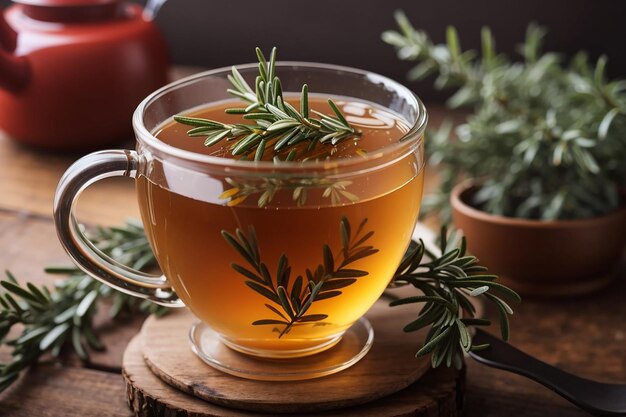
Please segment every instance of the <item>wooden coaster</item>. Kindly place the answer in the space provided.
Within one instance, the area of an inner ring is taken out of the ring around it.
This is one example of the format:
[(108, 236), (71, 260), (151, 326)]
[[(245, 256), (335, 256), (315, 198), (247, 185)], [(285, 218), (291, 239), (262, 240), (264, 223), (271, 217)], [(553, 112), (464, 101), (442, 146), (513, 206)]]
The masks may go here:
[[(434, 417), (456, 417), (461, 415), (465, 385), (465, 371), (443, 368), (430, 370), (415, 383), (392, 395), (358, 406), (336, 410), (307, 414), (307, 417)], [(122, 372), (126, 386), (126, 391), (128, 404), (136, 417), (267, 417), (267, 414), (222, 407), (205, 401), (176, 389), (164, 382), (151, 372), (143, 358), (140, 336), (136, 336), (130, 343), (125, 351)], [(293, 414), (282, 414), (281, 417), (291, 417), (300, 416), (309, 410), (302, 410)]]
[[(260, 417), (269, 415), (218, 406), (178, 390), (167, 384), (151, 372), (144, 360), (141, 348), (141, 336), (137, 336), (129, 344), (124, 354), (122, 374), (125, 380), (128, 404), (136, 417)], [(395, 394), (364, 404), (350, 408), (314, 413), (320, 417), (403, 417), (454, 417), (459, 416), (463, 402), (464, 384), (464, 371), (457, 371), (453, 369), (439, 368), (428, 372), (416, 382)], [(296, 414), (283, 414), (284, 417), (301, 416), (303, 411)], [(207, 366), (202, 362), (198, 366)]]
[(256, 411), (280, 413), (315, 412), (352, 406), (375, 400), (404, 389), (426, 373), (430, 367), (430, 358), (415, 358), (414, 353), (423, 342), (426, 332), (402, 333), (402, 326), (414, 319), (416, 312), (415, 307), (410, 305), (390, 308), (387, 300), (380, 300), (366, 315), (375, 330), (374, 343), (369, 353), (354, 366), (336, 374), (317, 379), (287, 382), (276, 382), (249, 380), (226, 374), (205, 364), (191, 351), (187, 334), (194, 319), (188, 311), (179, 311), (159, 319), (152, 317), (146, 320), (139, 337), (143, 356), (147, 367), (162, 380), (182, 391), (204, 400), (228, 407)]

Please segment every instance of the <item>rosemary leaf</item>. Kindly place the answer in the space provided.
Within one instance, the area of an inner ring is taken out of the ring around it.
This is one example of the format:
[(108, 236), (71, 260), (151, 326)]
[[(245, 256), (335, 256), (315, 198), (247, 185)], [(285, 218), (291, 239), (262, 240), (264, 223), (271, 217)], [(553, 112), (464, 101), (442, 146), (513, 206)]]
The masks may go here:
[(232, 264), (233, 269), (246, 278), (245, 285), (274, 304), (264, 304), (271, 311), (285, 320), (285, 323), (274, 319), (263, 319), (254, 321), (252, 325), (285, 325), (279, 332), (279, 338), (287, 335), (295, 324), (324, 321), (329, 315), (324, 314), (306, 314), (313, 303), (342, 295), (339, 290), (353, 285), (359, 278), (369, 275), (367, 271), (347, 268), (351, 263), (364, 257), (373, 255), (379, 251), (370, 246), (366, 248), (367, 253), (363, 253), (362, 249), (355, 242), (362, 244), (374, 235), (373, 231), (365, 232), (364, 236), (360, 235), (367, 222), (367, 218), (361, 222), (356, 235), (352, 235), (348, 219), (344, 215), (340, 222), (340, 232), (342, 236), (342, 249), (336, 261), (331, 248), (327, 245), (322, 246), (322, 263), (318, 265), (314, 272), (310, 269), (306, 270), (307, 282), (300, 274), (289, 287), (289, 276), (291, 272), (287, 255), (283, 253), (279, 258), (275, 277), (272, 277), (267, 268), (260, 258), (260, 251), (253, 226), (248, 229), (248, 235), (236, 228), (234, 235), (226, 231), (220, 232), (227, 243), (256, 271), (260, 271), (261, 277), (250, 270), (237, 264)]

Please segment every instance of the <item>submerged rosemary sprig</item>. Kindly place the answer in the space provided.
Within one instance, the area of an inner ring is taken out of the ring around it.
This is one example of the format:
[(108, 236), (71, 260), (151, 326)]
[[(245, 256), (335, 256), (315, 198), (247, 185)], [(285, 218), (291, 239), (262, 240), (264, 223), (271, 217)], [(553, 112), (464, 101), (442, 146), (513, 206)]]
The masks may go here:
[[(83, 360), (88, 360), (87, 347), (98, 351), (105, 348), (97, 336), (93, 326), (93, 320), (99, 300), (112, 300), (108, 315), (113, 319), (124, 311), (138, 311), (146, 313), (164, 314), (168, 309), (145, 300), (141, 300), (114, 290), (110, 287), (91, 278), (75, 267), (50, 267), (45, 269), (46, 273), (70, 275), (67, 279), (60, 281), (53, 290), (45, 286), (37, 286), (29, 282), (22, 286), (9, 271), (5, 280), (0, 281), (3, 290), (0, 294), (0, 345), (6, 345), (12, 348), (12, 361), (7, 363), (0, 364), (0, 393), (12, 384), (18, 377), (22, 370), (36, 363), (42, 355), (49, 353), (56, 358), (65, 346), (71, 346), (74, 352)], [(125, 226), (116, 228), (98, 228), (90, 237), (97, 247), (119, 262), (137, 269), (149, 268), (155, 265), (155, 260), (140, 223), (136, 221), (129, 221)], [(8, 338), (8, 333), (16, 326), (23, 326), (20, 335), (14, 338)]]
[(220, 194), (219, 198), (227, 201), (227, 206), (234, 206), (239, 204), (246, 200), (248, 196), (258, 194), (257, 204), (260, 209), (271, 203), (278, 191), (286, 189), (292, 190), (292, 200), (299, 206), (304, 205), (307, 200), (308, 192), (315, 189), (323, 190), (321, 194), (323, 198), (328, 198), (333, 206), (340, 205), (342, 201), (349, 202), (355, 202), (359, 200), (359, 197), (345, 189), (352, 184), (352, 181), (346, 180), (333, 180), (325, 178), (300, 178), (288, 179), (269, 177), (263, 178), (256, 182), (235, 179), (228, 177), (224, 180), (232, 187)]
[(235, 236), (223, 230), (222, 235), (229, 245), (241, 255), (253, 269), (252, 271), (236, 263), (231, 264), (233, 269), (248, 279), (244, 284), (273, 303), (264, 305), (278, 317), (253, 321), (252, 325), (263, 325), (282, 326), (282, 330), (275, 328), (280, 338), (288, 333), (296, 325), (315, 323), (319, 324), (329, 316), (325, 314), (306, 314), (313, 303), (342, 295), (340, 290), (353, 284), (360, 278), (370, 274), (366, 271), (347, 267), (358, 260), (377, 254), (378, 249), (364, 244), (374, 235), (373, 231), (365, 232), (367, 218), (361, 222), (354, 233), (347, 218), (343, 216), (340, 222), (342, 249), (335, 255), (327, 244), (323, 245), (322, 250), (323, 263), (312, 269), (306, 269), (306, 277), (299, 274), (291, 284), (291, 267), (285, 252), (280, 256), (275, 277), (273, 279), (266, 264), (262, 261), (254, 227), (250, 226), (247, 236), (240, 229), (236, 229)]
[[(255, 161), (261, 160), (269, 147), (273, 148), (275, 162), (281, 161), (279, 154), (284, 154), (284, 161), (294, 160), (298, 155), (297, 144), (308, 142), (306, 152), (312, 151), (318, 143), (335, 145), (344, 140), (360, 136), (360, 132), (351, 126), (333, 101), (329, 99), (328, 103), (336, 117), (330, 116), (310, 109), (308, 99), (308, 86), (304, 84), (301, 90), (299, 111), (293, 106), (284, 100), (281, 83), (276, 73), (276, 59), (277, 49), (273, 48), (268, 62), (260, 49), (256, 48), (259, 65), (259, 74), (256, 79), (254, 91), (234, 66), (228, 78), (233, 88), (227, 91), (232, 95), (248, 103), (247, 107), (227, 109), (227, 114), (241, 114), (246, 123), (229, 124), (202, 118), (179, 116), (174, 117), (175, 121), (194, 127), (187, 132), (191, 137), (205, 137), (205, 146), (212, 146), (224, 140), (233, 142), (230, 148), (232, 155), (236, 156), (240, 155), (246, 158), (253, 155)], [(318, 118), (313, 117), (311, 113), (315, 114)]]
[(431, 354), (432, 367), (437, 367), (444, 363), (449, 367), (453, 365), (457, 368), (461, 368), (463, 352), (487, 348), (489, 345), (473, 345), (469, 328), (473, 326), (489, 326), (491, 321), (474, 317), (475, 309), (468, 297), (483, 296), (498, 308), (501, 333), (504, 340), (508, 340), (510, 334), (508, 315), (513, 313), (512, 309), (502, 297), (518, 302), (522, 301), (518, 294), (504, 285), (495, 282), (497, 276), (486, 274), (487, 268), (479, 265), (477, 258), (466, 254), (466, 237), (461, 238), (459, 244), (455, 245), (457, 239), (449, 237), (445, 227), (441, 230), (440, 243), (441, 256), (427, 250), (422, 240), (412, 242), (395, 274), (393, 281), (396, 284), (410, 284), (422, 294), (392, 301), (391, 306), (415, 303), (423, 304), (415, 320), (405, 326), (403, 331), (410, 332), (426, 327), (430, 328), (424, 344), (417, 352), (416, 356)]

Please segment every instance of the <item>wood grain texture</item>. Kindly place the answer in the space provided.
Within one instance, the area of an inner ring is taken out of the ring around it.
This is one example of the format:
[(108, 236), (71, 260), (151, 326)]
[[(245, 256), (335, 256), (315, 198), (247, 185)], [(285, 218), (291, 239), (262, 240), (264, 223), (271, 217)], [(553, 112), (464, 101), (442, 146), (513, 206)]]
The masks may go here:
[(41, 365), (32, 369), (6, 391), (0, 394), (0, 415), (4, 417), (96, 417), (123, 417), (132, 415), (125, 401), (124, 386), (121, 375), (85, 369), (46, 365)]
[[(511, 344), (531, 355), (548, 363), (580, 376), (608, 383), (626, 383), (626, 256), (620, 265), (618, 278), (607, 288), (598, 293), (581, 298), (549, 302), (541, 299), (525, 299), (520, 305), (514, 306), (515, 313), (511, 320)], [(487, 367), (473, 361), (468, 361), (468, 374), (466, 398), (466, 417), (500, 417), (510, 410), (515, 410), (515, 416), (540, 417), (550, 416), (569, 417), (581, 417), (590, 415), (575, 407), (551, 391), (523, 377)], [(490, 308), (485, 311), (486, 317), (495, 318), (498, 313)]]
[(19, 279), (27, 280), (37, 284), (52, 285), (57, 278), (46, 274), (42, 271), (46, 265), (71, 265), (69, 257), (65, 253), (59, 242), (51, 219), (41, 217), (24, 212), (4, 211), (0, 210), (0, 272), (4, 276), (4, 270), (9, 270)]
[(430, 357), (415, 358), (414, 353), (423, 342), (426, 331), (405, 334), (401, 327), (415, 318), (415, 307), (410, 305), (390, 308), (387, 300), (380, 300), (366, 315), (375, 331), (374, 343), (368, 354), (357, 363), (344, 371), (321, 378), (290, 382), (260, 381), (241, 378), (223, 373), (202, 362), (191, 350), (188, 338), (188, 331), (195, 319), (189, 311), (179, 311), (162, 318), (151, 317), (147, 319), (140, 334), (143, 355), (148, 366), (157, 376), (178, 389), (213, 403), (230, 407), (263, 412), (286, 412), (317, 411), (346, 407), (375, 400), (405, 388), (427, 372), (430, 367)]
[[(207, 402), (171, 387), (152, 373), (145, 363), (141, 349), (141, 342), (138, 337), (131, 341), (124, 355), (123, 377), (125, 381), (128, 401), (136, 417), (248, 417), (269, 415), (222, 407)], [(332, 411), (307, 413), (308, 416), (333, 417), (413, 417), (458, 416), (463, 402), (464, 373), (451, 369), (439, 369), (430, 371), (417, 382), (398, 392), (387, 397), (355, 407)], [(285, 417), (294, 417), (303, 413), (281, 415)]]
[[(2, 198), (1, 209), (32, 214), (52, 218), (52, 205), (57, 184), (62, 175), (72, 162), (82, 156), (78, 154), (67, 155), (46, 153), (16, 144), (0, 134), (0, 164), (3, 168), (0, 172), (0, 194)], [(121, 223), (127, 216), (138, 216), (137, 202), (133, 192), (134, 185), (132, 180), (121, 178), (113, 178), (100, 181), (87, 189), (79, 199), (77, 214), (79, 221), (87, 223), (109, 225)], [(128, 142), (125, 147), (134, 147), (133, 142)]]

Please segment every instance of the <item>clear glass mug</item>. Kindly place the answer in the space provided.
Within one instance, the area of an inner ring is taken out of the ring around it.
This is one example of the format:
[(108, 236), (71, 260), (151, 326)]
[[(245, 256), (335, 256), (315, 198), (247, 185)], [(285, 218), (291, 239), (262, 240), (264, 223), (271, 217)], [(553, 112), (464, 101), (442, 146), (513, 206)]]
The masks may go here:
[[(369, 102), (402, 119), (408, 128), (400, 140), (358, 157), (300, 162), (247, 161), (213, 156), (171, 146), (154, 137), (172, 117), (198, 107), (228, 99), (228, 68), (211, 70), (175, 82), (151, 94), (138, 107), (132, 119), (137, 141), (136, 150), (107, 150), (86, 155), (69, 168), (60, 181), (54, 201), (54, 216), (59, 239), (74, 262), (87, 274), (119, 290), (164, 305), (189, 308), (200, 321), (191, 331), (192, 348), (203, 360), (227, 372), (235, 373), (222, 356), (201, 342), (207, 334), (234, 350), (262, 358), (288, 358), (308, 357), (336, 345), (349, 330), (361, 326), (362, 345), (331, 367), (335, 371), (345, 368), (363, 356), (372, 342), (372, 329), (362, 317), (387, 287), (408, 245), (419, 211), (423, 181), (423, 133), (428, 119), (421, 101), (407, 88), (383, 76), (350, 68), (315, 63), (277, 62), (277, 72), (285, 92), (298, 92), (305, 82), (313, 92), (328, 97), (342, 97)], [(144, 228), (163, 274), (157, 276), (135, 271), (110, 259), (96, 248), (81, 231), (73, 214), (75, 202), (83, 189), (97, 180), (113, 176), (134, 177)], [(251, 86), (258, 71), (257, 63), (237, 67)], [(305, 370), (300, 375), (307, 378), (311, 373)], [(187, 140), (202, 143), (201, 137)]]

